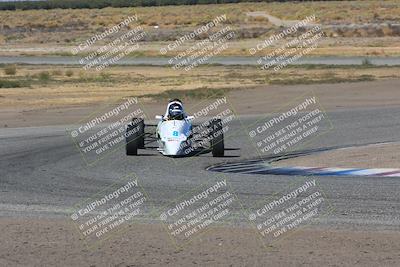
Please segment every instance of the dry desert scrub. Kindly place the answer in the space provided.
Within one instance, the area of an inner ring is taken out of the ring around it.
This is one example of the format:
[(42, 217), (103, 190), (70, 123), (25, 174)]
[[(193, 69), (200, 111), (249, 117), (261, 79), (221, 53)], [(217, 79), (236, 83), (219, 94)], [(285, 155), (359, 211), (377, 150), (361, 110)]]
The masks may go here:
[[(6, 42), (10, 43), (27, 42), (45, 43), (49, 41), (66, 44), (79, 42), (93, 35), (117, 24), (133, 14), (137, 14), (139, 18), (138, 24), (148, 29), (152, 29), (156, 26), (160, 26), (159, 30), (164, 39), (169, 41), (168, 29), (178, 29), (183, 30), (191, 29), (208, 22), (220, 15), (226, 14), (228, 19), (225, 23), (235, 28), (246, 27), (273, 27), (263, 16), (249, 17), (246, 13), (252, 11), (262, 11), (282, 19), (293, 20), (300, 20), (310, 15), (315, 14), (319, 22), (326, 25), (340, 23), (346, 25), (353, 23), (361, 24), (370, 23), (394, 23), (399, 21), (400, 15), (400, 2), (393, 0), (388, 1), (353, 1), (349, 2), (333, 1), (284, 3), (280, 2), (264, 3), (247, 3), (212, 5), (176, 6), (124, 8), (82, 9), (74, 9), (34, 10), (0, 11), (0, 15), (2, 22), (0, 34), (4, 36)], [(387, 27), (381, 31), (384, 36), (394, 33)], [(353, 36), (358, 34), (355, 32), (349, 32)], [(130, 28), (136, 27), (132, 24)]]
[(104, 102), (110, 99), (133, 96), (140, 96), (148, 98), (167, 98), (172, 95), (201, 98), (214, 93), (218, 94), (224, 92), (274, 84), (296, 85), (302, 84), (351, 82), (368, 81), (382, 79), (400, 78), (399, 67), (381, 67), (377, 68), (368, 65), (362, 66), (311, 66), (289, 67), (277, 73), (272, 71), (264, 71), (251, 66), (202, 66), (194, 69), (190, 72), (173, 70), (169, 67), (135, 66), (121, 66), (109, 68), (106, 72), (100, 73), (94, 71), (84, 72), (77, 67), (69, 66), (67, 71), (71, 71), (75, 74), (71, 77), (65, 76), (57, 76), (50, 74), (53, 68), (62, 69), (62, 66), (19, 66), (18, 76), (1, 76), (0, 81), (2, 85), (0, 105), (4, 107), (23, 107), (35, 109), (41, 108), (83, 105)]

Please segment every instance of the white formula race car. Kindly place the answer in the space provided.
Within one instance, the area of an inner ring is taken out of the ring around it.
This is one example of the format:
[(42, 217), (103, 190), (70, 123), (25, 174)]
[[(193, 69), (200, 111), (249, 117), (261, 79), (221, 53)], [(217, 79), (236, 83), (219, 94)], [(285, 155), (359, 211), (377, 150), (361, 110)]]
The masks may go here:
[[(224, 156), (224, 131), (221, 119), (217, 118), (204, 122), (199, 125), (193, 125), (194, 116), (187, 116), (184, 110), (182, 102), (178, 99), (173, 99), (168, 103), (166, 111), (164, 115), (157, 115), (156, 118), (159, 121), (157, 125), (145, 124), (143, 118), (133, 118), (131, 123), (127, 125), (126, 136), (126, 155), (138, 155), (138, 149), (149, 149), (156, 148), (162, 154), (166, 156), (176, 157), (191, 156), (211, 152), (214, 157), (220, 157)], [(156, 127), (155, 131), (150, 131), (146, 132), (147, 128)], [(157, 147), (151, 146), (155, 142), (159, 143)]]

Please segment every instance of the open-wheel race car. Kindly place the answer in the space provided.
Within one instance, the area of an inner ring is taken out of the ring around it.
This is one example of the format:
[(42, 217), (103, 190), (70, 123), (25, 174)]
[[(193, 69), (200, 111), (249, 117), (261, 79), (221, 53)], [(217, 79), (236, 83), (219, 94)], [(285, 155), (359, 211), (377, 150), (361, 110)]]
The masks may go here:
[[(158, 124), (146, 124), (142, 118), (133, 118), (131, 122), (127, 125), (126, 136), (126, 155), (138, 155), (138, 149), (152, 149), (156, 148), (162, 155), (176, 157), (191, 156), (211, 152), (214, 157), (220, 157), (224, 156), (224, 132), (222, 122), (220, 118), (214, 118), (199, 125), (193, 125), (194, 116), (189, 116), (185, 113), (182, 102), (178, 99), (173, 99), (168, 103), (166, 111), (164, 115), (157, 115)], [(159, 145), (154, 146), (154, 142)]]

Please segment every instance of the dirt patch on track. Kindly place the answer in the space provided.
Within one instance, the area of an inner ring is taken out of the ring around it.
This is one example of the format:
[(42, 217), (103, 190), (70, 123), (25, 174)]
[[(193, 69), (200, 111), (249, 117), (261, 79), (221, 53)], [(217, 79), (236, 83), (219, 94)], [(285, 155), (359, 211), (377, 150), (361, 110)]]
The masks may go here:
[(400, 156), (399, 152), (400, 148), (400, 143), (388, 143), (386, 144), (377, 144), (359, 147), (345, 148), (308, 155), (275, 162), (274, 165), (283, 166), (295, 166), (318, 167), (329, 167), (360, 168), (400, 168)]

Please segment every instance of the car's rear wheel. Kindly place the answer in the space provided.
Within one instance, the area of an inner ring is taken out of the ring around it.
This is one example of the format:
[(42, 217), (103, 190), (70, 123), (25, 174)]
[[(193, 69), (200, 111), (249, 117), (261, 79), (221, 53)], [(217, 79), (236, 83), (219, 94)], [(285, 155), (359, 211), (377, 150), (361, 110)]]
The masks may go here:
[(223, 157), (224, 155), (224, 139), (223, 128), (221, 119), (214, 119), (212, 120), (211, 120), (209, 125), (210, 129), (210, 144), (213, 157)]
[(143, 119), (139, 118), (133, 118), (131, 123), (127, 125), (126, 136), (126, 154), (129, 155), (137, 155), (138, 148), (144, 148), (144, 123)]

